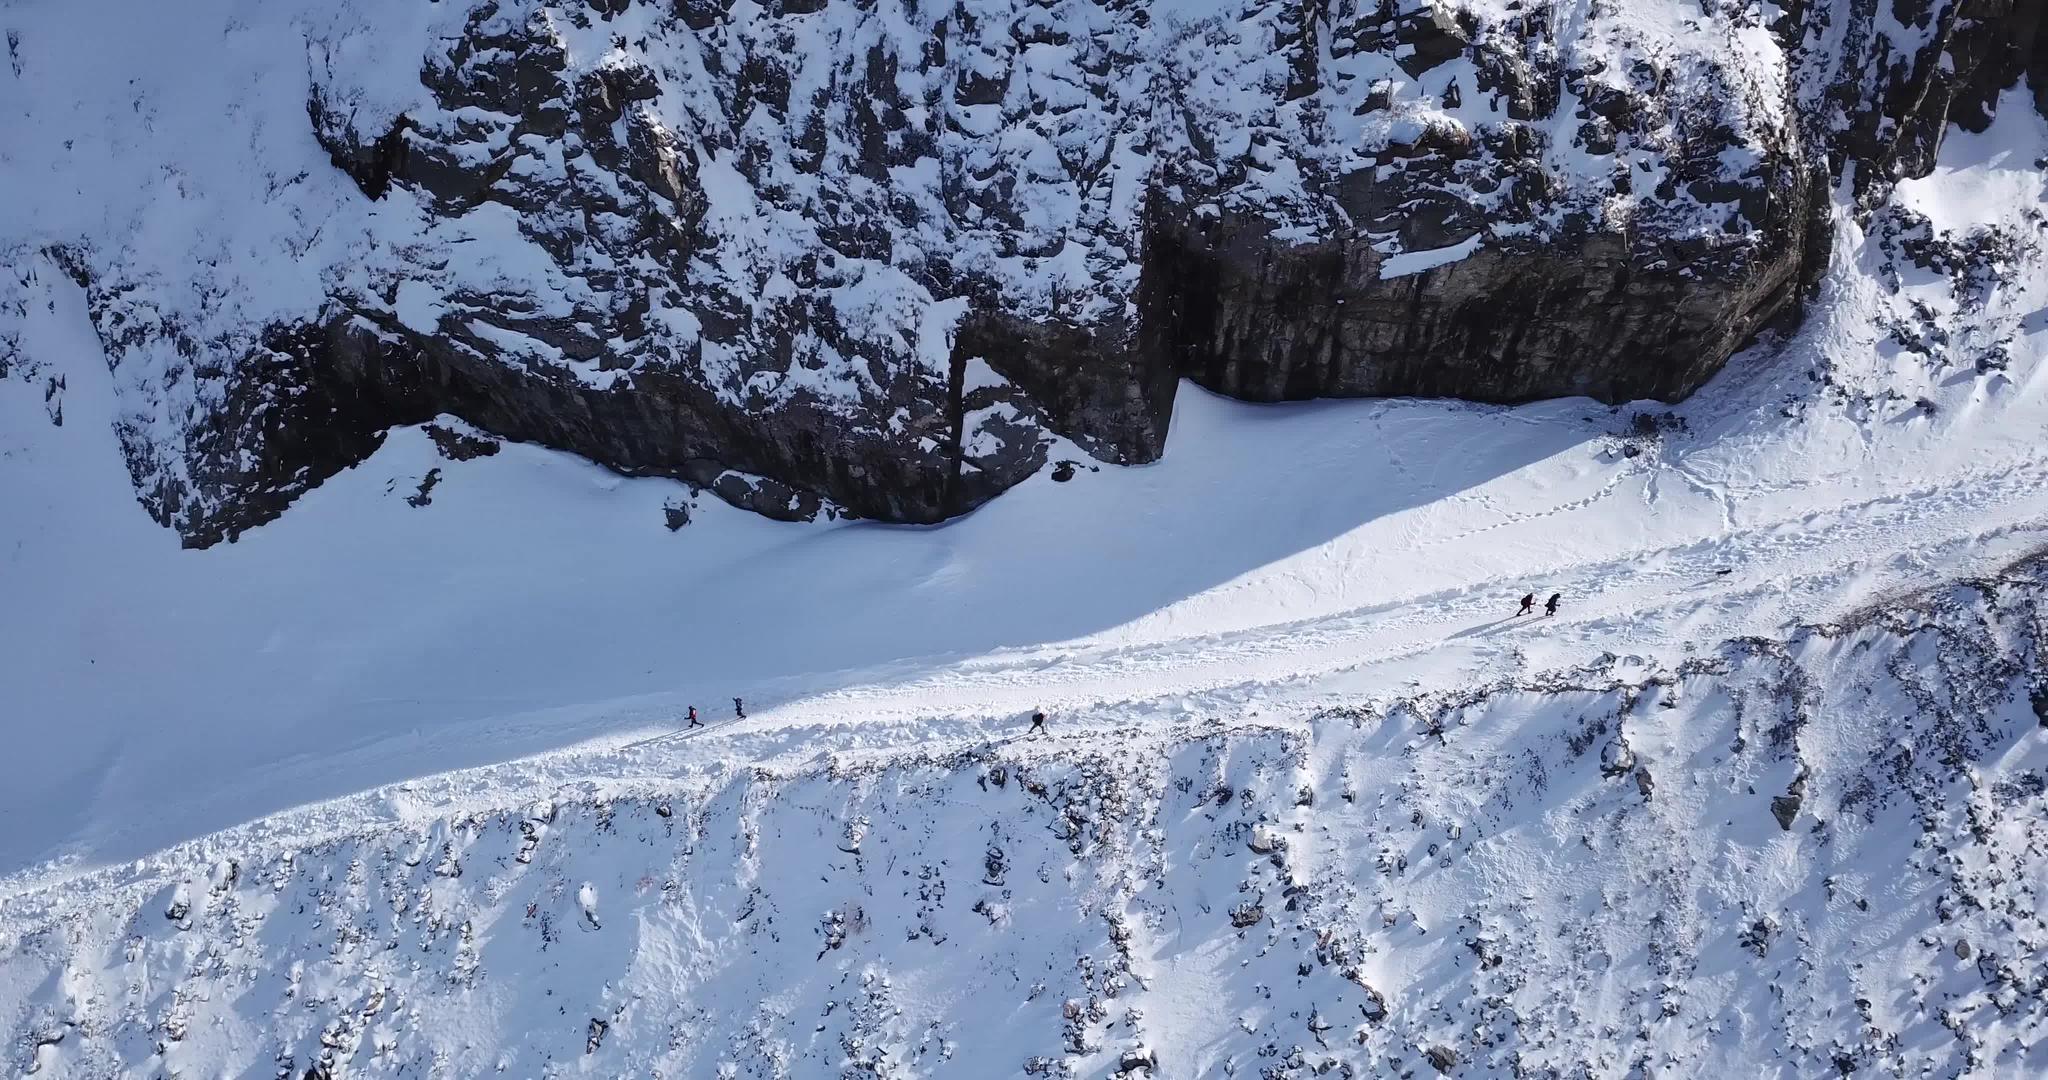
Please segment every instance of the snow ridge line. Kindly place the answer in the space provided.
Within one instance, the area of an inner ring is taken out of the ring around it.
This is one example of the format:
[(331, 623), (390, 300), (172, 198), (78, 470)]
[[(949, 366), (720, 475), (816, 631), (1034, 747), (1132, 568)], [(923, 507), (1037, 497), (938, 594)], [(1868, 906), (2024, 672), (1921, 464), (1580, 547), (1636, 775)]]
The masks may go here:
[[(111, 892), (125, 896), (157, 890), (227, 859), (263, 858), (456, 817), (518, 812), (520, 803), (678, 797), (745, 772), (758, 780), (791, 780), (857, 764), (898, 767), (964, 759), (1004, 746), (1031, 744), (1007, 718), (922, 716), (850, 726), (859, 735), (900, 734), (900, 741), (824, 745), (805, 739), (798, 750), (746, 760), (738, 757), (679, 758), (649, 753), (678, 745), (659, 738), (610, 747), (570, 749), (516, 761), (441, 773), (289, 810), (185, 842), (120, 866), (77, 870), (46, 866), (0, 880), (0, 918), (20, 927), (52, 922), (81, 905), (103, 905)], [(1167, 748), (1212, 738), (1260, 734), (1306, 737), (1312, 725), (1335, 709), (1348, 716), (1438, 715), (1447, 707), (1495, 692), (1641, 688), (1670, 681), (1670, 671), (1652, 671), (1635, 678), (1595, 677), (1600, 661), (1490, 679), (1458, 692), (1442, 688), (1344, 700), (1337, 694), (1286, 717), (1193, 718), (1179, 711), (1163, 722), (1138, 715), (1132, 720), (1082, 721), (1047, 738), (1048, 749), (1149, 737)], [(1992, 572), (1967, 575), (1903, 592), (1830, 620), (1799, 624), (1779, 639), (1734, 636), (1716, 642), (1708, 657), (1763, 645), (1788, 648), (1806, 637), (1838, 638), (1892, 611), (1921, 610), (1930, 596), (1955, 588), (2039, 587), (2048, 564), (2048, 545), (2036, 545)], [(774, 719), (765, 715), (711, 726), (699, 733), (712, 745), (751, 733), (731, 729)], [(802, 733), (824, 739), (841, 735), (850, 725), (815, 725)], [(799, 730), (785, 723), (775, 730), (787, 736)]]

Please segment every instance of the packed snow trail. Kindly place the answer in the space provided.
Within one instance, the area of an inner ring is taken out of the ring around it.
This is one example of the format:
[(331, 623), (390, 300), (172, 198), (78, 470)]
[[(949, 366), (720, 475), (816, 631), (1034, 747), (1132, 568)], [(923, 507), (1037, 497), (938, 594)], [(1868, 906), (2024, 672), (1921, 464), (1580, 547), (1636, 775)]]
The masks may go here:
[[(1508, 584), (1432, 592), (1303, 622), (1138, 646), (1054, 647), (981, 658), (902, 682), (875, 682), (812, 694), (710, 730), (661, 734), (624, 744), (631, 749), (687, 737), (760, 743), (759, 736), (799, 729), (812, 739), (838, 726), (924, 725), (941, 716), (984, 718), (979, 736), (1018, 726), (1034, 705), (1079, 715), (1146, 700), (1201, 695), (1204, 708), (1244, 704), (1296, 687), (1337, 698), (1369, 683), (1358, 677), (1399, 661), (1423, 658), (1440, 671), (1515, 673), (1532, 669), (1531, 653), (1554, 659), (1625, 649), (1670, 656), (1685, 644), (1785, 632), (1782, 610), (1841, 611), (1936, 580), (1985, 572), (2048, 543), (2048, 490), (2040, 473), (2001, 477), (1968, 495), (1929, 500), (1940, 505), (1966, 505), (1985, 527), (1932, 544), (1915, 541), (1912, 529), (1929, 527), (1928, 511), (1902, 499), (1912, 510), (1864, 514), (1871, 506), (1841, 508), (1714, 543), (1699, 542), (1615, 560), (1552, 569), (1540, 579), (1567, 597), (1557, 617), (1512, 618)], [(756, 751), (732, 745), (719, 750), (743, 760)], [(885, 738), (913, 738), (906, 729)]]

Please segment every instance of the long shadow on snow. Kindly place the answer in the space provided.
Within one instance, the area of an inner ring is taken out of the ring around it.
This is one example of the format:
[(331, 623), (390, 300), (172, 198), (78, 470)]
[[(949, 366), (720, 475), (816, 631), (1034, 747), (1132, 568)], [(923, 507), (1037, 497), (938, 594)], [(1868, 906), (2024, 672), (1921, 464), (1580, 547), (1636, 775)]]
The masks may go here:
[[(730, 716), (730, 696), (744, 696), (752, 713), (849, 687), (908, 681), (953, 665), (1111, 630), (1323, 545), (1376, 519), (1445, 500), (1531, 463), (1572, 451), (1620, 426), (1613, 409), (1579, 398), (1508, 407), (1405, 399), (1254, 405), (1225, 399), (1185, 384), (1165, 459), (1152, 467), (1083, 469), (1068, 483), (1041, 474), (967, 517), (932, 528), (853, 523), (837, 528), (782, 527), (747, 516), (718, 523), (751, 543), (733, 557), (650, 573), (645, 596), (590, 595), (539, 620), (515, 597), (501, 613), (465, 612), (465, 622), (489, 622), (501, 655), (550, 657), (546, 665), (492, 666), (455, 636), (406, 661), (421, 669), (384, 673), (402, 685), (430, 681), (446, 691), (433, 701), (350, 695), (317, 708), (355, 736), (310, 758), (282, 763), (298, 800), (336, 796), (420, 774), (506, 761), (625, 731), (678, 727), (685, 704), (696, 704), (713, 723)], [(1374, 575), (1370, 558), (1340, 567), (1306, 564), (1302, 574)]]
[[(1149, 467), (1085, 469), (1064, 485), (1043, 474), (962, 519), (928, 528), (860, 524), (815, 533), (741, 563), (691, 596), (693, 606), (745, 611), (759, 634), (705, 634), (688, 665), (739, 686), (787, 671), (846, 671), (850, 681), (871, 681), (876, 665), (901, 665), (906, 676), (956, 658), (1072, 640), (1125, 625), (1305, 552), (1311, 552), (1376, 519), (1445, 500), (1538, 461), (1569, 452), (1622, 426), (1612, 409), (1580, 398), (1509, 407), (1403, 399), (1254, 405), (1222, 399), (1186, 383), (1163, 462)], [(1346, 567), (1304, 566), (1304, 579), (1331, 572), (1370, 579), (1376, 568), (1364, 560)], [(835, 567), (889, 568), (848, 581)], [(777, 579), (806, 586), (763, 593), (760, 582)]]
[[(1181, 394), (1166, 458), (1154, 467), (1084, 469), (1064, 484), (1043, 473), (975, 513), (942, 526), (781, 526), (716, 506), (683, 534), (573, 525), (573, 515), (615, 513), (602, 501), (564, 503), (551, 518), (518, 525), (517, 556), (478, 563), (493, 589), (467, 584), (457, 550), (476, 527), (407, 516), (369, 526), (361, 543), (344, 532), (359, 509), (337, 490), (321, 492), (235, 549), (212, 553), (216, 573), (252, 605), (281, 588), (323, 587), (250, 626), (197, 624), (176, 631), (193, 649), (192, 678), (221, 667), (239, 673), (231, 696), (158, 700), (144, 725), (149, 734), (100, 785), (123, 795), (0, 851), (0, 873), (63, 850), (90, 859), (127, 859), (201, 831), (419, 776), (520, 758), (619, 733), (673, 727), (689, 702), (719, 719), (737, 694), (758, 710), (847, 687), (901, 681), (993, 654), (1071, 640), (1125, 625), (1307, 551), (1310, 558), (1273, 576), (1307, 588), (1376, 574), (1370, 551), (1333, 565), (1325, 544), (1379, 518), (1435, 503), (1582, 444), (1620, 427), (1614, 411), (1581, 398), (1510, 407), (1419, 400), (1333, 401), (1261, 406), (1225, 400), (1192, 387)], [(183, 793), (160, 823), (133, 781), (146, 774), (191, 767), (237, 776), (236, 785)], [(268, 619), (295, 651), (270, 654)], [(1185, 633), (1214, 632), (1213, 610)], [(1144, 637), (1177, 637), (1171, 622)]]

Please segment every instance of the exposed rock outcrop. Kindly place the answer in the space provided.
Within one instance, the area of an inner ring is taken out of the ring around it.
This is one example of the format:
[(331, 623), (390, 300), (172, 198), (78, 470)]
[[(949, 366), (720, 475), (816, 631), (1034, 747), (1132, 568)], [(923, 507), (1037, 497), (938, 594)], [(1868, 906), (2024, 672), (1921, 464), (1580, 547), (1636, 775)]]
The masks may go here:
[[(1057, 436), (1108, 462), (1147, 462), (1162, 453), (1178, 379), (1253, 401), (1340, 395), (1436, 395), (1505, 402), (1578, 394), (1610, 402), (1684, 398), (1770, 321), (1793, 314), (1827, 258), (1833, 184), (1851, 174), (1866, 202), (1882, 198), (1891, 178), (1925, 172), (1947, 122), (1980, 127), (2013, 80), (2046, 64), (2039, 6), (2002, 0), (1783, 5), (1771, 26), (1738, 5), (1711, 5), (1683, 27), (1649, 25), (1617, 9), (1554, 24), (1548, 11), (1473, 0), (1289, 0), (1204, 20), (1147, 0), (969, 0), (949, 5), (811, 3), (767, 8), (624, 0), (473, 0), (440, 6), (418, 26), (384, 26), (368, 11), (309, 24), (306, 116), (324, 162), (350, 179), (344, 204), (273, 239), (317, 269), (317, 303), (255, 301), (262, 275), (80, 240), (63, 250), (90, 286), (93, 318), (124, 383), (123, 442), (146, 507), (196, 545), (231, 538), (374, 449), (386, 428), (452, 413), (493, 434), (572, 450), (626, 473), (676, 476), (773, 517), (838, 514), (931, 523), (975, 507), (1043, 466)], [(390, 76), (392, 52), (421, 56), (416, 80)]]
[(2026, 77), (2038, 108), (2048, 115), (2048, 33), (2043, 33), (2044, 7), (2034, 0), (1862, 0), (1830, 5), (1804, 0), (1787, 7), (1786, 24), (1843, 43), (1805, 66), (1808, 76), (1806, 110), (1817, 128), (1832, 128), (1835, 168), (1854, 163), (1855, 191), (1866, 208), (1882, 201), (1896, 180), (1930, 173), (1948, 124), (1979, 133), (1988, 126), (2003, 93)]

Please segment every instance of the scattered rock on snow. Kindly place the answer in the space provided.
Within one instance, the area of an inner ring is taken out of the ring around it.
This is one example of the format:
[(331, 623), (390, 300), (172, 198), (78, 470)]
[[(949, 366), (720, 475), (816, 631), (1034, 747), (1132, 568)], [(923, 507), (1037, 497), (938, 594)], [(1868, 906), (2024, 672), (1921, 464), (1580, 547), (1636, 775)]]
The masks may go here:
[(1783, 830), (1789, 831), (1803, 803), (1807, 781), (1807, 773), (1803, 770), (1794, 778), (1785, 794), (1773, 798), (1770, 805), (1771, 811)]
[(1759, 958), (1765, 958), (1780, 932), (1780, 924), (1775, 918), (1765, 915), (1756, 918), (1737, 935), (1738, 944), (1755, 954)]
[(442, 473), (439, 467), (429, 469), (419, 482), (416, 492), (406, 498), (407, 504), (414, 508), (424, 508), (432, 503), (432, 492), (441, 480)]
[(1350, 969), (1345, 972), (1346, 977), (1361, 987), (1364, 992), (1366, 1000), (1360, 1004), (1361, 1015), (1367, 1020), (1376, 1022), (1385, 1018), (1388, 1012), (1388, 1003), (1383, 993), (1376, 988), (1365, 982), (1362, 974), (1355, 969)]
[(455, 461), (466, 461), (497, 454), (501, 448), (499, 441), (494, 438), (481, 436), (442, 425), (429, 423), (424, 429), (442, 457)]
[(1603, 745), (1600, 756), (1602, 774), (1610, 777), (1622, 775), (1634, 769), (1636, 762), (1636, 755), (1621, 736), (1618, 735)]

